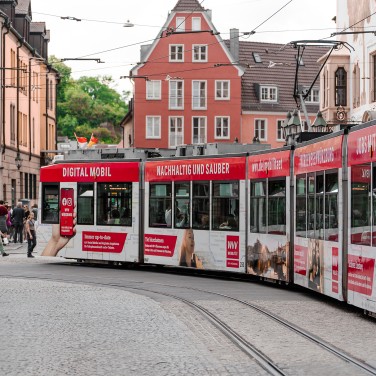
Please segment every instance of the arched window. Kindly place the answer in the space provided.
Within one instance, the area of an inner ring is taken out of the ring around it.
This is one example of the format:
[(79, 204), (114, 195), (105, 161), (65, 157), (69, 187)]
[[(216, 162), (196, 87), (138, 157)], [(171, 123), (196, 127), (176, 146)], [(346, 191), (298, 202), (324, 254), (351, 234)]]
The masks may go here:
[(347, 104), (347, 74), (344, 68), (340, 66), (335, 73), (335, 106), (346, 106)]

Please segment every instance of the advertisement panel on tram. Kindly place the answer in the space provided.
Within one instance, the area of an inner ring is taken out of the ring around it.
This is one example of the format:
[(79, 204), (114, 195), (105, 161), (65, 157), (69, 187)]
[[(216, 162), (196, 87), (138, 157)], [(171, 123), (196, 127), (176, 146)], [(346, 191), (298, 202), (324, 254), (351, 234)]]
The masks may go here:
[(294, 224), (294, 279), (295, 283), (335, 298), (339, 300), (343, 300), (341, 275), (343, 268), (342, 262), (343, 258), (343, 204), (342, 169), (342, 152), (343, 134), (339, 136), (326, 137), (323, 141), (316, 141), (296, 148), (294, 155), (294, 185), (295, 189)]
[[(41, 168), (41, 185), (40, 194), (41, 220), (38, 229), (38, 237), (39, 249), (43, 255), (55, 256), (57, 255), (68, 258), (127, 262), (139, 262), (139, 194), (140, 162), (91, 162), (89, 163), (65, 163), (48, 166)], [(75, 223), (73, 233), (71, 227), (72, 223), (71, 208), (67, 202), (73, 198)]]
[(221, 270), (245, 273), (245, 193), (246, 157), (203, 157), (193, 159), (182, 159), (151, 161), (145, 162), (145, 220), (144, 249), (145, 263), (190, 267), (214, 270)]
[(265, 278), (289, 282), (289, 269), (290, 209), (290, 199), (291, 149), (253, 155), (248, 158), (249, 200), (247, 259), (247, 273)]
[(376, 219), (376, 157), (375, 153), (376, 143), (376, 126), (367, 126), (360, 129), (352, 129), (348, 136), (348, 193), (348, 221), (349, 225), (348, 238), (348, 258), (347, 273), (348, 301), (349, 303), (362, 308), (370, 312), (376, 313), (376, 283), (375, 270), (376, 248), (376, 231), (375, 227)]

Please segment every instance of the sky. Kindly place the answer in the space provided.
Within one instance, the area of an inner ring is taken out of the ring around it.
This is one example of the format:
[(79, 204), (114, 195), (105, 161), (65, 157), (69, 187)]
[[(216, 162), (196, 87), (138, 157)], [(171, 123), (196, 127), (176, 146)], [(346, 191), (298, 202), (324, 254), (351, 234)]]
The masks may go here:
[[(40, 0), (31, 0), (32, 20), (36, 22), (46, 22), (46, 27), (51, 31), (51, 39), (49, 45), (49, 54), (62, 59), (77, 58), (96, 58), (105, 63), (98, 63), (91, 61), (65, 61), (65, 64), (72, 68), (72, 76), (76, 79), (83, 76), (111, 75), (115, 81), (113, 88), (120, 92), (133, 90), (129, 79), (120, 79), (121, 76), (127, 76), (132, 68), (140, 59), (140, 45), (151, 43), (153, 39), (157, 37), (169, 14), (178, 0), (66, 0), (62, 1)], [(256, 42), (287, 43), (294, 40), (328, 38), (335, 30), (336, 24), (332, 19), (336, 14), (336, 0), (198, 0), (203, 7), (212, 11), (212, 20), (215, 27), (221, 34), (222, 39), (228, 39), (230, 28), (236, 28), (243, 32), (257, 31), (246, 39)], [(122, 27), (129, 20), (135, 27)], [(81, 21), (72, 20), (72, 18), (81, 19)], [(71, 19), (61, 19), (67, 16)]]

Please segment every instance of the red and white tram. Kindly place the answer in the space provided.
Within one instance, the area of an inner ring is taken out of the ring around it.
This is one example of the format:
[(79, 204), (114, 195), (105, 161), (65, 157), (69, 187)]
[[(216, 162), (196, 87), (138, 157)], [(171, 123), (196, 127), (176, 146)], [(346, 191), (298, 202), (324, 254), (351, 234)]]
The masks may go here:
[[(210, 270), (246, 273), (266, 279), (296, 284), (349, 303), (372, 313), (376, 313), (375, 261), (376, 257), (376, 124), (371, 123), (335, 133), (295, 146), (272, 150), (234, 149), (237, 154), (207, 155), (146, 159), (145, 151), (129, 153), (118, 151), (112, 157), (96, 152), (76, 151), (67, 160), (41, 168), (39, 245), (56, 251), (44, 253), (68, 258), (98, 262), (158, 264), (179, 267), (192, 267)], [(75, 207), (75, 236), (69, 237), (72, 211), (69, 202)]]

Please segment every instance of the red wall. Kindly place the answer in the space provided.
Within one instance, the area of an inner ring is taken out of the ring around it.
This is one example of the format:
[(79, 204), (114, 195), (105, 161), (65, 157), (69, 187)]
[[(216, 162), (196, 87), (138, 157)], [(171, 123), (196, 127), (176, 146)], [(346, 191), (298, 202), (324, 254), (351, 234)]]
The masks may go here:
[[(149, 57), (147, 63), (137, 70), (137, 76), (145, 76), (152, 80), (162, 80), (162, 100), (146, 100), (146, 80), (141, 78), (134, 78), (135, 85), (134, 100), (134, 141), (136, 147), (150, 147), (167, 148), (169, 143), (168, 137), (169, 121), (169, 116), (184, 116), (184, 144), (192, 144), (192, 116), (207, 116), (207, 142), (232, 142), (236, 138), (241, 139), (241, 78), (237, 67), (230, 65), (218, 67), (214, 67), (215, 63), (230, 64), (222, 43), (218, 43), (217, 37), (207, 32), (199, 33), (177, 33), (160, 39)], [(167, 75), (184, 79), (184, 110), (169, 110), (169, 81), (165, 80)], [(192, 80), (207, 80), (207, 110), (192, 110)], [(215, 123), (215, 116), (230, 116), (230, 136), (228, 140), (215, 139), (214, 135)], [(161, 116), (161, 139), (146, 139), (146, 115)], [(215, 80), (230, 80), (230, 100), (221, 101), (215, 100)], [(208, 63), (192, 62), (192, 44), (208, 44)], [(169, 44), (184, 44), (184, 63), (169, 62)], [(191, 29), (191, 17), (201, 17), (201, 30), (211, 30), (201, 12), (187, 18), (185, 25), (187, 31)], [(170, 25), (175, 28), (176, 22), (174, 16)], [(176, 16), (186, 17), (186, 14), (178, 14)]]

